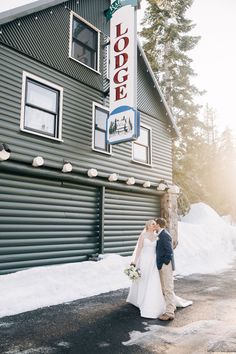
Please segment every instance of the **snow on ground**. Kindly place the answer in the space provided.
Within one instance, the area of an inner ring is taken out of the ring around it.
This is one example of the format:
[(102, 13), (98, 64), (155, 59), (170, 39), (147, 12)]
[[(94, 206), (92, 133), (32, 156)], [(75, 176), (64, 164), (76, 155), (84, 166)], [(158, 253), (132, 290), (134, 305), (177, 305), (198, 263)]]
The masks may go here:
[(225, 322), (221, 320), (200, 320), (181, 327), (169, 327), (157, 325), (147, 325), (147, 323), (143, 322), (144, 326), (146, 324), (145, 332), (133, 331), (129, 333), (130, 339), (122, 344), (127, 346), (136, 345), (143, 348), (144, 352), (152, 352), (155, 347), (155, 352), (186, 353), (206, 353), (206, 349), (207, 347), (207, 352), (224, 353), (228, 352), (235, 353), (236, 343), (235, 338), (236, 330), (236, 326)]
[[(130, 257), (123, 257), (114, 254), (107, 255), (98, 262), (91, 261), (76, 263), (34, 268), (7, 275), (0, 276), (0, 317), (2, 317), (36, 309), (41, 307), (54, 305), (119, 289), (128, 287), (130, 282), (123, 271), (130, 261)], [(229, 267), (235, 256), (236, 228), (228, 224), (212, 209), (203, 203), (193, 204), (189, 214), (179, 223), (179, 244), (175, 251), (176, 265), (176, 273), (183, 276), (194, 273), (209, 273), (219, 271)]]
[(176, 274), (187, 275), (194, 273), (210, 273), (217, 272), (229, 267), (235, 256), (236, 242), (236, 227), (234, 227), (225, 222), (214, 210), (204, 203), (197, 203), (192, 205), (189, 214), (183, 217), (178, 227), (179, 235), (179, 244), (175, 251)]

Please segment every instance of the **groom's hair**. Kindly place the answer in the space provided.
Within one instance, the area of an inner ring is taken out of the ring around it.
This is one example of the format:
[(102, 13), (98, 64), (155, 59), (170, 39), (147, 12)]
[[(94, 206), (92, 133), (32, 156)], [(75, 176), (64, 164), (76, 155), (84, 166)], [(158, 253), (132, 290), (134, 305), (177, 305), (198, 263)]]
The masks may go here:
[(158, 224), (161, 228), (165, 228), (166, 226), (166, 220), (163, 218), (156, 218), (155, 220), (156, 224)]

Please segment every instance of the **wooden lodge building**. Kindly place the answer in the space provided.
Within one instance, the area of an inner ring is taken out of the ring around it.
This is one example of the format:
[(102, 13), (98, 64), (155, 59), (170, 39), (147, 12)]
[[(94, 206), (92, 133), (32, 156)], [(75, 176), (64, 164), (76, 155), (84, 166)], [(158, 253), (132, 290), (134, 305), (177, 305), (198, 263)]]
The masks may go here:
[(137, 47), (138, 57), (137, 102), (141, 117), (141, 135), (137, 140), (111, 146), (106, 143), (105, 135), (109, 104), (108, 54), (109, 24), (103, 13), (110, 5), (110, 0), (71, 0), (66, 2), (57, 0), (39, 0), (0, 14), (0, 275), (30, 267), (88, 260), (93, 254), (104, 253), (131, 254), (139, 234), (146, 220), (162, 215), (168, 219), (171, 232), (176, 236), (177, 226), (176, 193), (172, 185), (172, 137), (178, 133), (172, 116), (141, 46)]

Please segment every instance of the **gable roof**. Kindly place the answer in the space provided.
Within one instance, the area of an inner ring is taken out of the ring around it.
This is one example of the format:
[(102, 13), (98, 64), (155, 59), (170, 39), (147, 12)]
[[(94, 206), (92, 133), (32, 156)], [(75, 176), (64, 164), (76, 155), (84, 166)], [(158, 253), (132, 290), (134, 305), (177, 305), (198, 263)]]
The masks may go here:
[(1, 25), (14, 20), (31, 14), (45, 9), (65, 2), (65, 0), (35, 0), (37, 1), (33, 1), (30, 3), (23, 5), (4, 11), (0, 13), (0, 25)]
[[(0, 13), (0, 25), (10, 22), (14, 20), (31, 14), (45, 9), (50, 7), (58, 5), (65, 2), (65, 0), (36, 0), (36, 1), (7, 10)], [(156, 78), (152, 69), (139, 40), (138, 41), (138, 48), (146, 66), (149, 73), (152, 79), (161, 101), (163, 104), (166, 112), (169, 119), (174, 132), (179, 137), (179, 131), (174, 119), (173, 115), (169, 107), (163, 94)]]

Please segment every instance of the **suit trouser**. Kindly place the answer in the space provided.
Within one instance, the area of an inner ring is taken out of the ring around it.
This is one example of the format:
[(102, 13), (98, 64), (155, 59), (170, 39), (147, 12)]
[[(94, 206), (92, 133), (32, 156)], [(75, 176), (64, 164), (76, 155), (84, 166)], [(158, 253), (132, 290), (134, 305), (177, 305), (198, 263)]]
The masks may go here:
[(174, 286), (173, 273), (171, 261), (168, 265), (164, 264), (163, 265), (161, 269), (159, 270), (160, 278), (162, 289), (166, 304), (166, 313), (169, 315), (174, 315), (174, 311), (176, 310), (175, 301)]

